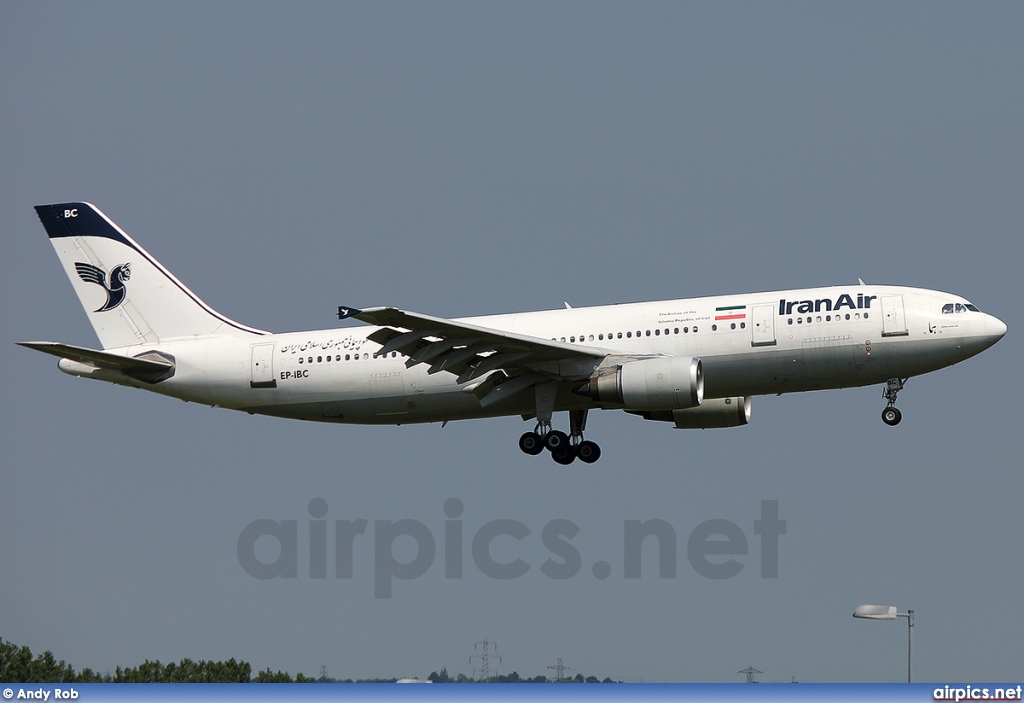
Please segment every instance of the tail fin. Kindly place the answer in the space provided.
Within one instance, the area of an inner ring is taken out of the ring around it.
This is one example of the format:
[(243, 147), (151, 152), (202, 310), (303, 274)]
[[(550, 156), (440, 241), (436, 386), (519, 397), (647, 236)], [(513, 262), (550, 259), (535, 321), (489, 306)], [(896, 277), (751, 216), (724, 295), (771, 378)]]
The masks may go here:
[(202, 301), (91, 203), (74, 202), (39, 206), (35, 209), (88, 316), (104, 349), (211, 336), (247, 336), (267, 333), (237, 323), (216, 312)]

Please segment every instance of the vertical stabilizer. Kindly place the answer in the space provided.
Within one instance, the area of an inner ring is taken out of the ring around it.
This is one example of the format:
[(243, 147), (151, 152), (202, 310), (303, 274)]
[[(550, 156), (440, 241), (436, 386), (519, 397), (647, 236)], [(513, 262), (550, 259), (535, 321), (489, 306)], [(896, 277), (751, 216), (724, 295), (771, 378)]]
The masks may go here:
[(74, 202), (39, 206), (35, 209), (82, 304), (104, 349), (203, 337), (263, 335), (267, 333), (234, 322), (210, 308), (91, 203)]

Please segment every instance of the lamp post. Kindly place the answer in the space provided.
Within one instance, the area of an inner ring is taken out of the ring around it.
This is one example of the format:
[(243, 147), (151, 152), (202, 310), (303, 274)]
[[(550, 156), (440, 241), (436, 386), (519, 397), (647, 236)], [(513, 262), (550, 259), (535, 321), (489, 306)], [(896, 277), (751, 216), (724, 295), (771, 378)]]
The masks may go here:
[(907, 662), (908, 672), (908, 683), (912, 682), (913, 639), (914, 617), (914, 610), (910, 609), (905, 613), (898, 613), (896, 606), (859, 605), (853, 613), (853, 617), (862, 619), (885, 620), (894, 620), (898, 617), (904, 617), (908, 619), (908, 658)]

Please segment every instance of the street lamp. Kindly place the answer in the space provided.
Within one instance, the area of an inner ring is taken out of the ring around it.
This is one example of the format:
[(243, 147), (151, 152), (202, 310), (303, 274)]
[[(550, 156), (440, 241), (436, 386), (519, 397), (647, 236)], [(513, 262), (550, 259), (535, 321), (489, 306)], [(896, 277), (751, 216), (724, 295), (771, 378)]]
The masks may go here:
[(898, 617), (906, 617), (908, 621), (908, 683), (912, 682), (913, 633), (914, 623), (914, 610), (910, 609), (905, 613), (898, 613), (896, 606), (859, 605), (853, 613), (853, 617), (862, 619), (885, 620), (894, 620)]

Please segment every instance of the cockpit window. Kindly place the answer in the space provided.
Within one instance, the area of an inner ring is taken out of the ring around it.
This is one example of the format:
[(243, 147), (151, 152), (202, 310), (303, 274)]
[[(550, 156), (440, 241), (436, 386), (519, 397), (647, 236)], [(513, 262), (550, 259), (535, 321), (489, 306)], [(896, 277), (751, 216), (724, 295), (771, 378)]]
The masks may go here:
[(957, 303), (948, 303), (943, 305), (942, 310), (942, 314), (946, 314), (963, 313), (968, 311), (977, 312), (981, 311), (974, 305), (969, 303), (965, 304)]

